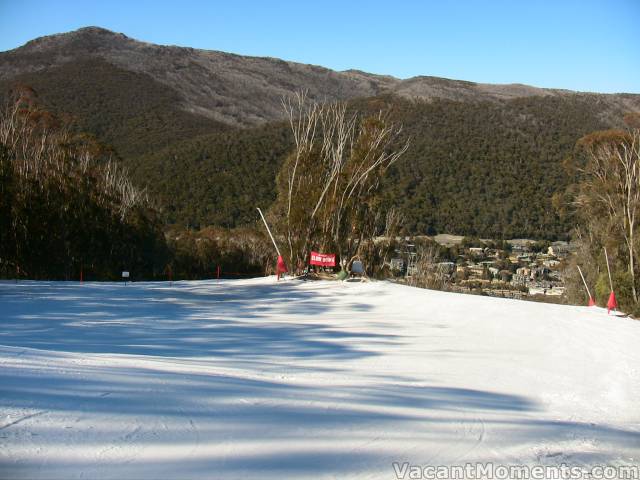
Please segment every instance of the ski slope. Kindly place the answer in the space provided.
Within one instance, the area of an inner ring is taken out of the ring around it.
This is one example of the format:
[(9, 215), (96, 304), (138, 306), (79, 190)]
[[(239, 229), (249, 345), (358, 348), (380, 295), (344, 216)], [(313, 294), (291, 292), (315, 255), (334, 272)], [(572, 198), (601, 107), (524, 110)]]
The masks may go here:
[(490, 462), (513, 465), (638, 465), (640, 461), (640, 321), (607, 316), (603, 309), (554, 305), (422, 290), (383, 282), (361, 283), (275, 281), (274, 277), (242, 281), (113, 284), (50, 282), (0, 282), (0, 478), (103, 478), (107, 479), (260, 478), (396, 478), (392, 462), (424, 466)]

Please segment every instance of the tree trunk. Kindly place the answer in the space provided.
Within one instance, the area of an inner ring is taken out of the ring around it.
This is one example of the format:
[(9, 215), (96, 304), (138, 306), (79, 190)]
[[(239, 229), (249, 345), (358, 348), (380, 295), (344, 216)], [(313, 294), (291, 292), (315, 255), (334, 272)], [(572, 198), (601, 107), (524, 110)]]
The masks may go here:
[(634, 303), (638, 303), (635, 281), (634, 248), (634, 228), (633, 224), (630, 224), (629, 235), (629, 265), (631, 277), (632, 289), (632, 294)]

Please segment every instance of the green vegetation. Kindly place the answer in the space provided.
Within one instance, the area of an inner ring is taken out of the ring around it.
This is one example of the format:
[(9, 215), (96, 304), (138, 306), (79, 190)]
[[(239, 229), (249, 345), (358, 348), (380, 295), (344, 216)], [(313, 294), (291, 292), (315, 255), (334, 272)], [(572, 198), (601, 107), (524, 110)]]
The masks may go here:
[(13, 105), (0, 116), (0, 237), (0, 276), (26, 276), (30, 278), (77, 278), (82, 269), (86, 278), (116, 278), (122, 270), (133, 270), (139, 276), (153, 277), (165, 264), (167, 252), (160, 221), (143, 192), (132, 185), (121, 168), (108, 160), (100, 146), (82, 136), (74, 135), (59, 126), (55, 117), (35, 107), (29, 91), (23, 89)]
[(139, 157), (132, 164), (132, 177), (141, 185), (145, 186), (161, 205), (167, 223), (179, 226), (198, 228), (210, 225), (233, 227), (251, 224), (256, 220), (256, 206), (268, 207), (275, 199), (275, 177), (282, 160), (291, 149), (292, 143), (289, 128), (282, 123), (253, 129), (224, 132), (196, 137)]
[[(563, 160), (572, 150), (578, 138), (605, 125), (599, 115), (601, 108), (591, 99), (576, 95), (565, 97), (532, 97), (502, 102), (465, 103), (441, 100), (421, 102), (393, 99), (386, 100), (396, 120), (404, 125), (404, 133), (411, 138), (411, 145), (403, 160), (392, 169), (386, 181), (387, 202), (398, 206), (407, 218), (406, 228), (409, 232), (420, 234), (451, 233), (489, 238), (533, 238), (550, 239), (565, 238), (572, 226), (560, 218), (552, 207), (551, 200), (554, 193), (565, 188), (570, 180), (563, 167)], [(368, 100), (365, 107), (372, 101), (376, 109), (381, 101)]]
[(284, 163), (277, 177), (277, 199), (270, 212), (274, 225), (284, 238), (282, 254), (293, 272), (302, 273), (308, 263), (310, 251), (335, 252), (346, 268), (350, 268), (350, 262), (356, 259), (365, 261), (369, 274), (373, 274), (373, 266), (382, 264), (373, 260), (392, 250), (374, 242), (375, 236), (381, 234), (388, 239), (397, 236), (398, 217), (393, 210), (387, 211), (380, 206), (379, 195), (381, 180), (387, 171), (406, 151), (407, 144), (391, 148), (401, 130), (381, 114), (364, 116), (348, 114), (346, 104), (339, 102), (318, 104), (307, 99), (304, 94), (299, 94), (296, 99), (284, 106), (290, 121), (295, 147)]
[[(601, 109), (590, 99), (577, 95), (573, 97), (534, 97), (503, 102), (467, 103), (450, 101), (414, 102), (391, 97), (376, 98), (353, 103), (353, 108), (370, 113), (381, 107), (390, 110), (391, 120), (405, 127), (398, 143), (411, 138), (410, 146), (403, 159), (391, 168), (382, 188), (385, 203), (398, 208), (406, 218), (405, 230), (412, 234), (450, 233), (495, 238), (565, 238), (572, 227), (568, 220), (559, 217), (552, 205), (552, 195), (565, 189), (571, 179), (563, 168), (563, 160), (570, 154), (577, 139), (589, 132), (606, 126), (599, 113)], [(134, 179), (157, 197), (169, 222), (187, 226), (216, 225), (231, 227), (247, 224), (255, 218), (254, 205), (268, 206), (275, 199), (274, 178), (292, 145), (288, 128), (281, 123), (262, 127), (198, 136), (129, 160)]]
[(165, 233), (166, 226), (144, 192), (132, 185), (125, 170), (110, 158), (111, 152), (89, 137), (71, 132), (55, 117), (38, 107), (31, 90), (20, 89), (16, 100), (0, 117), (0, 278), (25, 277), (35, 279), (79, 279), (92, 280), (119, 279), (122, 270), (130, 271), (133, 279), (184, 279), (211, 278), (217, 276), (219, 266), (222, 277), (261, 275), (269, 271), (275, 261), (271, 245), (261, 232), (245, 228), (231, 230), (210, 228), (196, 230), (174, 227)]
[[(390, 120), (404, 127), (397, 145), (411, 138), (410, 146), (403, 159), (390, 169), (380, 190), (385, 206), (397, 208), (405, 217), (405, 231), (409, 234), (450, 233), (496, 239), (521, 237), (547, 239), (566, 238), (572, 227), (569, 217), (560, 217), (552, 205), (552, 196), (563, 191), (573, 179), (563, 168), (563, 160), (570, 154), (577, 139), (591, 131), (612, 127), (610, 104), (596, 96), (566, 94), (557, 96), (535, 96), (511, 100), (478, 102), (441, 100), (414, 101), (388, 96), (351, 101), (351, 107), (365, 114), (388, 109)], [(256, 206), (269, 207), (276, 198), (275, 177), (293, 144), (288, 126), (279, 122), (241, 130), (181, 109), (180, 97), (175, 91), (148, 76), (118, 68), (100, 59), (69, 63), (43, 72), (21, 75), (15, 81), (35, 86), (43, 105), (67, 119), (77, 131), (88, 131), (101, 143), (112, 146), (112, 152), (129, 170), (134, 183), (147, 191), (156, 203), (165, 224), (199, 229), (212, 224), (230, 228), (253, 224)], [(5, 92), (9, 84), (0, 85)]]
[(112, 146), (129, 167), (137, 156), (150, 151), (155, 151), (185, 139), (204, 134), (227, 130), (227, 126), (201, 116), (186, 112), (180, 109), (181, 98), (175, 91), (147, 75), (118, 68), (100, 59), (88, 59), (81, 61), (68, 63), (58, 68), (17, 76), (9, 82), (0, 83), (0, 91), (7, 101), (10, 96), (10, 90), (26, 85), (36, 91), (40, 107), (54, 113), (77, 132), (87, 132), (92, 134), (103, 144)]
[(591, 133), (579, 141), (568, 165), (573, 169), (576, 182), (567, 189), (565, 199), (575, 208), (568, 213), (577, 224), (574, 232), (579, 248), (578, 254), (567, 266), (567, 282), (571, 300), (577, 302), (583, 294), (580, 290), (580, 279), (571, 271), (576, 270), (576, 262), (582, 268), (588, 284), (595, 285), (596, 299), (600, 305), (606, 305), (610, 289), (605, 250), (608, 254), (613, 286), (622, 311), (636, 315), (640, 314), (640, 298), (638, 294), (640, 273), (637, 255), (639, 241), (637, 232), (640, 225), (640, 128), (636, 117), (628, 117), (629, 128), (622, 130), (610, 130)]
[[(22, 91), (20, 115), (3, 118), (4, 126), (17, 122), (25, 128), (0, 130), (0, 275), (13, 276), (18, 270), (33, 278), (77, 278), (82, 268), (86, 278), (115, 278), (123, 268), (142, 278), (195, 278), (212, 276), (218, 264), (224, 272), (261, 273), (274, 263), (271, 250), (256, 223), (256, 205), (271, 213), (275, 225), (282, 221), (283, 174), (291, 164), (294, 141), (290, 126), (281, 121), (245, 128), (227, 125), (205, 115), (228, 119), (235, 125), (248, 125), (275, 116), (273, 105), (279, 92), (304, 87), (305, 78), (261, 88), (278, 70), (243, 70), (233, 86), (214, 69), (202, 71), (189, 50), (124, 43), (118, 35), (73, 35), (56, 50), (46, 50), (38, 41), (25, 49), (4, 53), (3, 79), (0, 83), (0, 101), (10, 106), (11, 91)], [(385, 123), (404, 126), (383, 150), (398, 152), (409, 139), (409, 146), (399, 161), (387, 166), (380, 184), (367, 185), (375, 195), (348, 207), (352, 232), (340, 225), (331, 238), (327, 225), (311, 225), (310, 230), (325, 230), (316, 248), (333, 248), (344, 240), (356, 241), (345, 250), (360, 254), (383, 255), (375, 242), (357, 241), (399, 223), (405, 235), (448, 233), (466, 236), (463, 245), (484, 244), (479, 238), (532, 238), (540, 240), (534, 249), (545, 250), (549, 240), (578, 237), (589, 283), (602, 286), (602, 246), (607, 246), (614, 265), (614, 278), (628, 286), (633, 304), (638, 302), (636, 235), (617, 220), (593, 224), (588, 218), (604, 218), (602, 206), (578, 211), (568, 207), (591, 188), (581, 168), (589, 165), (583, 149), (575, 143), (590, 132), (622, 127), (621, 116), (638, 103), (637, 96), (617, 95), (611, 96), (544, 91), (539, 95), (513, 99), (482, 95), (460, 82), (430, 79), (449, 91), (454, 99), (411, 100), (390, 95), (353, 99), (359, 90), (345, 91), (339, 82), (331, 87), (340, 98), (351, 97), (346, 112), (362, 120), (383, 111)], [(296, 206), (309, 206), (322, 184), (313, 177), (327, 173), (311, 161), (300, 174), (306, 184), (296, 192)], [(582, 295), (574, 273), (568, 272), (567, 291)], [(308, 235), (293, 228), (305, 247), (296, 249), (306, 255)], [(194, 76), (173, 76), (177, 68), (193, 69)], [(340, 210), (327, 203), (325, 221)], [(456, 261), (457, 247), (440, 257)], [(268, 92), (272, 97), (265, 104), (256, 92)], [(210, 99), (205, 108), (192, 99)], [(141, 58), (148, 73), (137, 72)]]

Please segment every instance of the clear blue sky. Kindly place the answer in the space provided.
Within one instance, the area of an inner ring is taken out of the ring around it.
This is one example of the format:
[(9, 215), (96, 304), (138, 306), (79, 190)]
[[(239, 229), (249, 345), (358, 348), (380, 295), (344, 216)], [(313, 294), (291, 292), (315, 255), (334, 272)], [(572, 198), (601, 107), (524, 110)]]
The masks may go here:
[(144, 41), (226, 51), (247, 55), (270, 56), (343, 70), (353, 68), (405, 78), (417, 75), (428, 75), (490, 83), (518, 83), (587, 91), (640, 93), (640, 0), (513, 0), (335, 1), (331, 0), (313, 1), (180, 1), (0, 0), (0, 51), (15, 48), (36, 37), (92, 25), (104, 27)]

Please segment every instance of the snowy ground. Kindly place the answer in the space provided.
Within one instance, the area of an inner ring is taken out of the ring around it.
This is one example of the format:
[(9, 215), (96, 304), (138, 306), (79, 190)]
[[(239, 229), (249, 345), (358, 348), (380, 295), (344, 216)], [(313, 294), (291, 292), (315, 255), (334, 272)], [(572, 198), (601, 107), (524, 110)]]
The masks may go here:
[(640, 463), (640, 321), (607, 316), (607, 311), (420, 290), (386, 283), (280, 282), (270, 278), (244, 281), (120, 284), (84, 284), (57, 282), (0, 282), (0, 478), (395, 478), (392, 461), (422, 466), (479, 462), (536, 465), (632, 465)]

